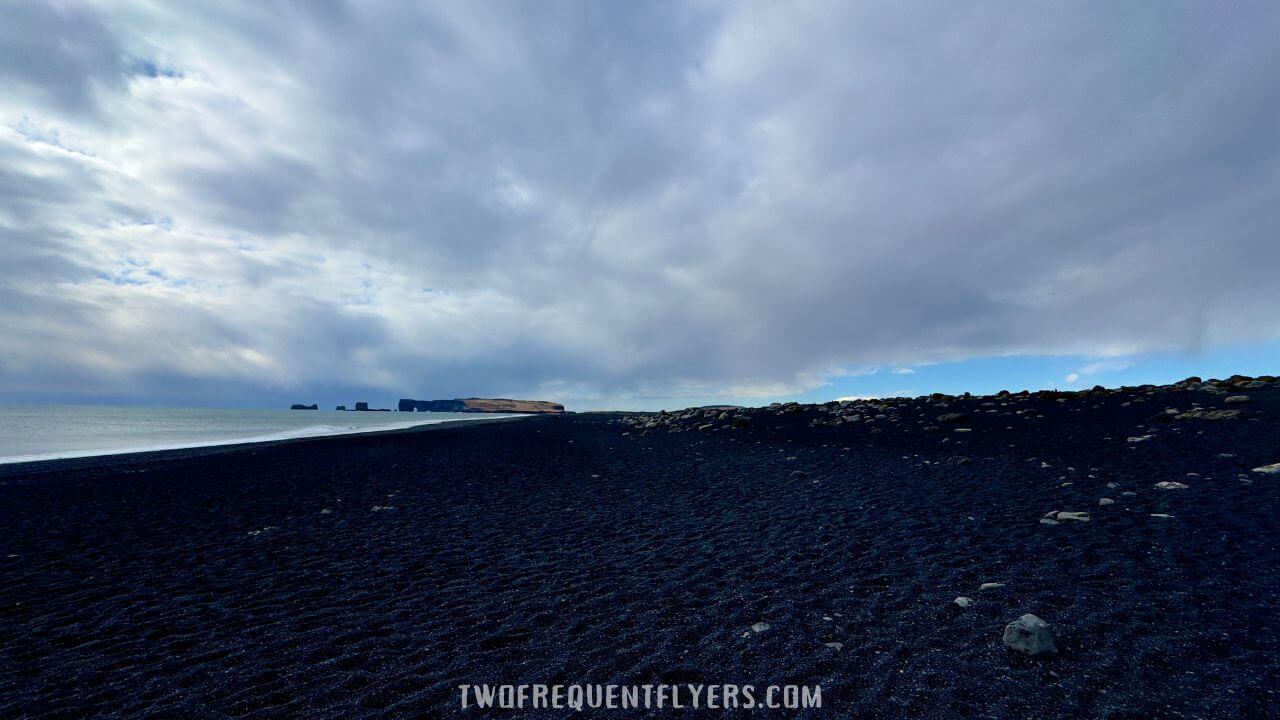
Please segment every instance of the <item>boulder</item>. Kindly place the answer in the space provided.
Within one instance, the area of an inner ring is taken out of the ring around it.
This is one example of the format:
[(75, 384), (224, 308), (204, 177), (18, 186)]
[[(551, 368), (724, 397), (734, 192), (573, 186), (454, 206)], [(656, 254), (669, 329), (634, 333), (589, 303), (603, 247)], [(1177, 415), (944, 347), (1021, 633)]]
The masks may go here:
[(1037, 616), (1027, 613), (1005, 627), (1002, 640), (1004, 645), (1010, 649), (1031, 656), (1056, 653), (1057, 649), (1048, 624)]
[(965, 422), (969, 420), (969, 416), (963, 413), (954, 412), (956, 413), (947, 413), (937, 416), (937, 422), (944, 424), (949, 424)]
[(1236, 395), (1225, 398), (1224, 403), (1229, 404), (1242, 404), (1251, 402), (1251, 398), (1246, 395)]

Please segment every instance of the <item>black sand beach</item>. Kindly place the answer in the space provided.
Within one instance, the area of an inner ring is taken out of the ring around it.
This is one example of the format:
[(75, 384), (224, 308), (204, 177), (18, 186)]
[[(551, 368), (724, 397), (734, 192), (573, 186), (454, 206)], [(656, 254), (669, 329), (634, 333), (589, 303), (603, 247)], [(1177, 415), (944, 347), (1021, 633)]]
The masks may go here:
[[(722, 716), (746, 711), (460, 710), (458, 685), (483, 683), (768, 684), (821, 685), (822, 709), (752, 711), (764, 717), (993, 718), (1252, 718), (1278, 716), (1280, 680), (1280, 475), (1252, 471), (1280, 460), (1280, 391), (1273, 381), (1117, 391), (800, 406), (673, 416), (569, 415), (474, 427), (319, 440), (166, 456), (0, 467), (0, 718), (401, 718), (467, 716)], [(1027, 612), (1048, 621), (1060, 652), (1050, 657), (1022, 657), (1001, 645), (1003, 626)], [(1040, 522), (1049, 511), (1088, 512), (1089, 521)], [(1231, 418), (1190, 411), (1203, 410), (1241, 410)]]

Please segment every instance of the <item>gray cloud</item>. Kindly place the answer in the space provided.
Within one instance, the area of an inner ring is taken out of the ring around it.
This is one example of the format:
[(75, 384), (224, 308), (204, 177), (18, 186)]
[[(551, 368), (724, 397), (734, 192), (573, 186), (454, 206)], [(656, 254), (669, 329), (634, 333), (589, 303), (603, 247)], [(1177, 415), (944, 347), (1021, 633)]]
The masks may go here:
[(0, 72), (24, 89), (0, 103), (0, 259), (23, 268), (0, 283), (13, 308), (2, 343), (3, 383), (15, 395), (89, 396), (119, 386), (144, 399), (187, 388), (222, 399), (307, 392), (551, 394), (585, 406), (639, 398), (741, 396), (801, 390), (844, 368), (1025, 352), (1110, 355), (1277, 337), (1280, 165), (1280, 16), (1264, 3), (1232, 7), (1092, 4), (946, 6), (546, 4), (501, 6), (278, 2), (185, 7), (27, 8), (5, 24)]

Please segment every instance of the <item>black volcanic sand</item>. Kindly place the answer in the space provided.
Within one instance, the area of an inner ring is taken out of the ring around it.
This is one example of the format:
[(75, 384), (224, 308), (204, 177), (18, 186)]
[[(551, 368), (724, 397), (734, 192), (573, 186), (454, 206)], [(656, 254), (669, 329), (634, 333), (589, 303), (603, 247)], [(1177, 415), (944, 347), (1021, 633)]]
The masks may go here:
[[(763, 712), (763, 716), (857, 717), (1230, 718), (1277, 716), (1280, 685), (1280, 477), (1250, 470), (1280, 460), (1280, 388), (1250, 390), (1249, 404), (1224, 406), (1225, 392), (1156, 389), (1067, 397), (1042, 396), (862, 404), (862, 420), (821, 427), (840, 406), (753, 410), (693, 431), (703, 420), (671, 421), (645, 432), (614, 415), (578, 415), (428, 432), (318, 440), (174, 458), (136, 457), (108, 464), (47, 463), (0, 468), (0, 717), (328, 718), (457, 716), (459, 683), (656, 683), (821, 684), (822, 710)], [(1022, 657), (1001, 646), (1002, 627), (1026, 612), (1049, 622), (1061, 653), (1048, 659)], [(1163, 409), (1191, 407), (1245, 409), (1227, 420), (1152, 420)], [(469, 716), (571, 717), (569, 711), (472, 710)], [(1090, 522), (1039, 523), (1051, 510), (1090, 511)], [(943, 412), (966, 412), (965, 433), (934, 421)], [(1159, 481), (1184, 482), (1187, 490), (1156, 490)], [(965, 610), (951, 602), (959, 595), (976, 600)]]

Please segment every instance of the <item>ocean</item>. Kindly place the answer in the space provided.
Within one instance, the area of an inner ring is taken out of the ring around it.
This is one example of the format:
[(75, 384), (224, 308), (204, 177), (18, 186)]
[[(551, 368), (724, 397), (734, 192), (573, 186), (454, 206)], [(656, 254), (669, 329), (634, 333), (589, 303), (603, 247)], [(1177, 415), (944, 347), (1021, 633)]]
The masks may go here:
[(481, 418), (512, 417), (516, 415), (435, 412), (427, 413), (180, 408), (51, 405), (47, 406), (0, 406), (0, 464), (162, 450), (167, 450), (402, 429), (420, 425)]

